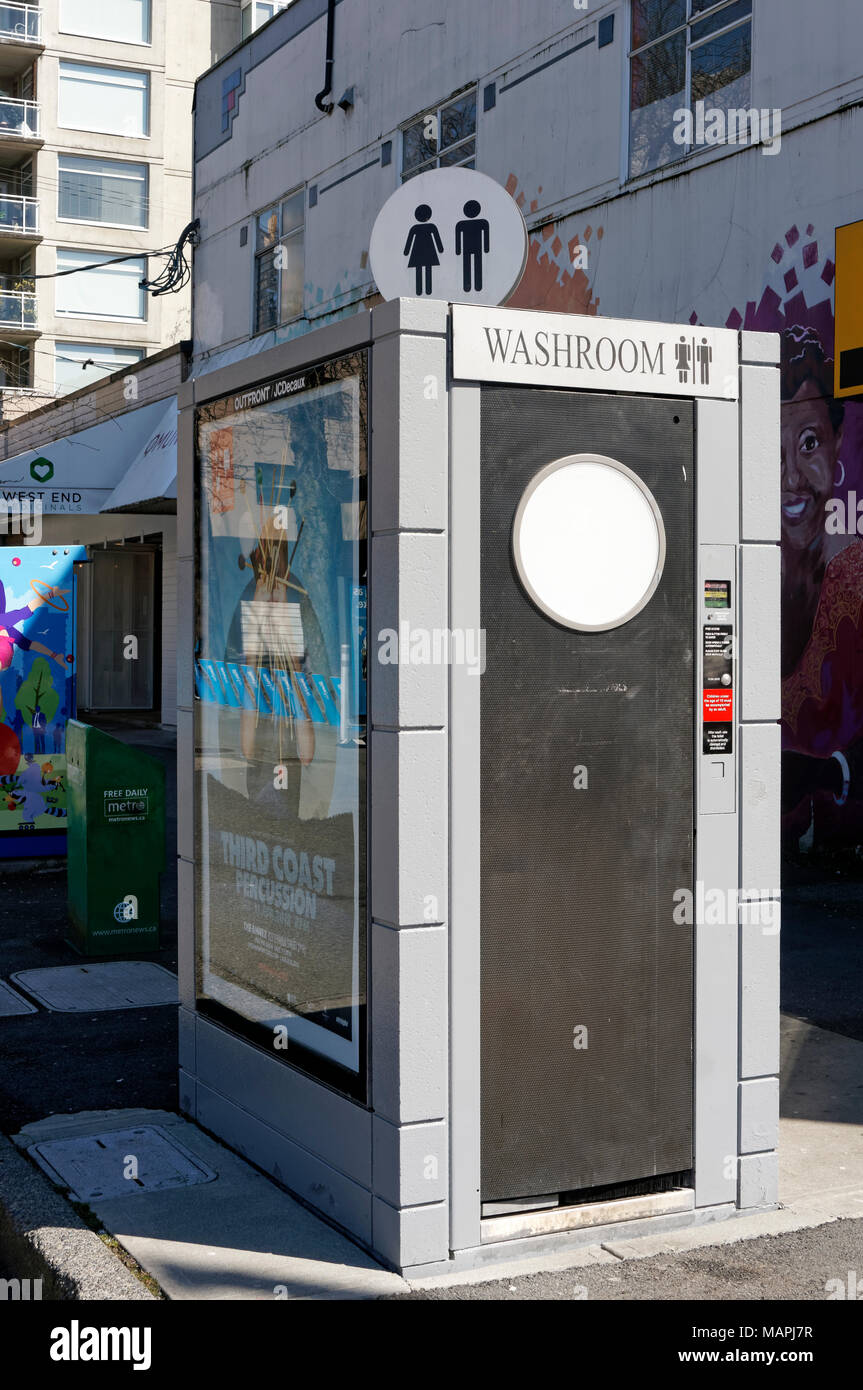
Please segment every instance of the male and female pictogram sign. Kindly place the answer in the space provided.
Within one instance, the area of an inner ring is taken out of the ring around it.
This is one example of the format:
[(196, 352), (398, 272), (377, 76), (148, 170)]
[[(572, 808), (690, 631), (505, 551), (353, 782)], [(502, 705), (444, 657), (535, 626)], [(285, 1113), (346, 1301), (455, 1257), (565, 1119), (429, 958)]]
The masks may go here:
[(511, 296), (521, 279), (527, 260), (528, 234), (522, 213), (513, 198), (496, 181), (474, 170), (459, 167), (432, 170), (408, 180), (386, 201), (375, 223), (370, 244), (370, 263), (379, 291), (385, 299), (407, 296), (426, 297), (484, 305), (501, 305)]

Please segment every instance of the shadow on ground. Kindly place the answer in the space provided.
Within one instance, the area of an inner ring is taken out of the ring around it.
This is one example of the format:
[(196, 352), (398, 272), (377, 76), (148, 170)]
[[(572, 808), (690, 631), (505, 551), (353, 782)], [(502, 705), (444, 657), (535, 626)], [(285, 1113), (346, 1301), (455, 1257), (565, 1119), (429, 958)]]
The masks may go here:
[[(143, 1107), (177, 1110), (177, 1010), (171, 1007), (118, 1010), (91, 1014), (50, 1012), (40, 1007), (37, 1013), (19, 1017), (0, 1017), (0, 1131), (12, 1135), (27, 1123), (53, 1113), (68, 1113), (91, 1109)], [(84, 960), (64, 939), (68, 930), (65, 868), (45, 869), (35, 860), (32, 867), (21, 873), (0, 873), (0, 977), (7, 979), (11, 973), (32, 968), (79, 964)], [(109, 959), (148, 959), (177, 972), (176, 799), (176, 740), (170, 731), (99, 722), (101, 728), (164, 762), (167, 775), (166, 871), (161, 882), (162, 946), (158, 952)]]

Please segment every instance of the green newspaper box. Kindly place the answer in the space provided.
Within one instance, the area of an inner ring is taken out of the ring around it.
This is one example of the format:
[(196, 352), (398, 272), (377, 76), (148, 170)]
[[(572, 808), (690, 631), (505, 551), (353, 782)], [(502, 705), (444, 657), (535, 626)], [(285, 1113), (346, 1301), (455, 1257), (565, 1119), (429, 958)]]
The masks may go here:
[(71, 943), (85, 955), (121, 954), (159, 949), (159, 877), (165, 866), (165, 769), (158, 760), (88, 725), (72, 719), (67, 724), (68, 828), (68, 909), (72, 924)]

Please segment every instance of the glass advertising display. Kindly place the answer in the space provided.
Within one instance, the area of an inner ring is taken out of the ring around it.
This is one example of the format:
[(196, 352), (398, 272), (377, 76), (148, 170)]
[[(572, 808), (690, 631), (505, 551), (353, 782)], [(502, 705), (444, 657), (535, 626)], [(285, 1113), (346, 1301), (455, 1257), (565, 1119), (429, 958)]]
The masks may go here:
[(367, 398), (365, 354), (361, 353), (290, 376), (275, 377), (199, 408), (197, 419), (198, 582), (195, 661), (196, 775), (199, 878), (197, 956), (199, 1008), (291, 1063), (357, 1096), (365, 1093), (366, 820)]

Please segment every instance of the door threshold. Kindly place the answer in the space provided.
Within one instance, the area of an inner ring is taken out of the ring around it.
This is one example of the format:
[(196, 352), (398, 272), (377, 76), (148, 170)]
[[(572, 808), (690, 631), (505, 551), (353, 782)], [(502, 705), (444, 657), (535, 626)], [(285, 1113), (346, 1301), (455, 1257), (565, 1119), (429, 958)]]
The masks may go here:
[(516, 1214), (483, 1218), (480, 1223), (480, 1239), (482, 1244), (543, 1235), (693, 1210), (695, 1205), (694, 1188), (680, 1188), (669, 1191), (537, 1211), (526, 1211)]

